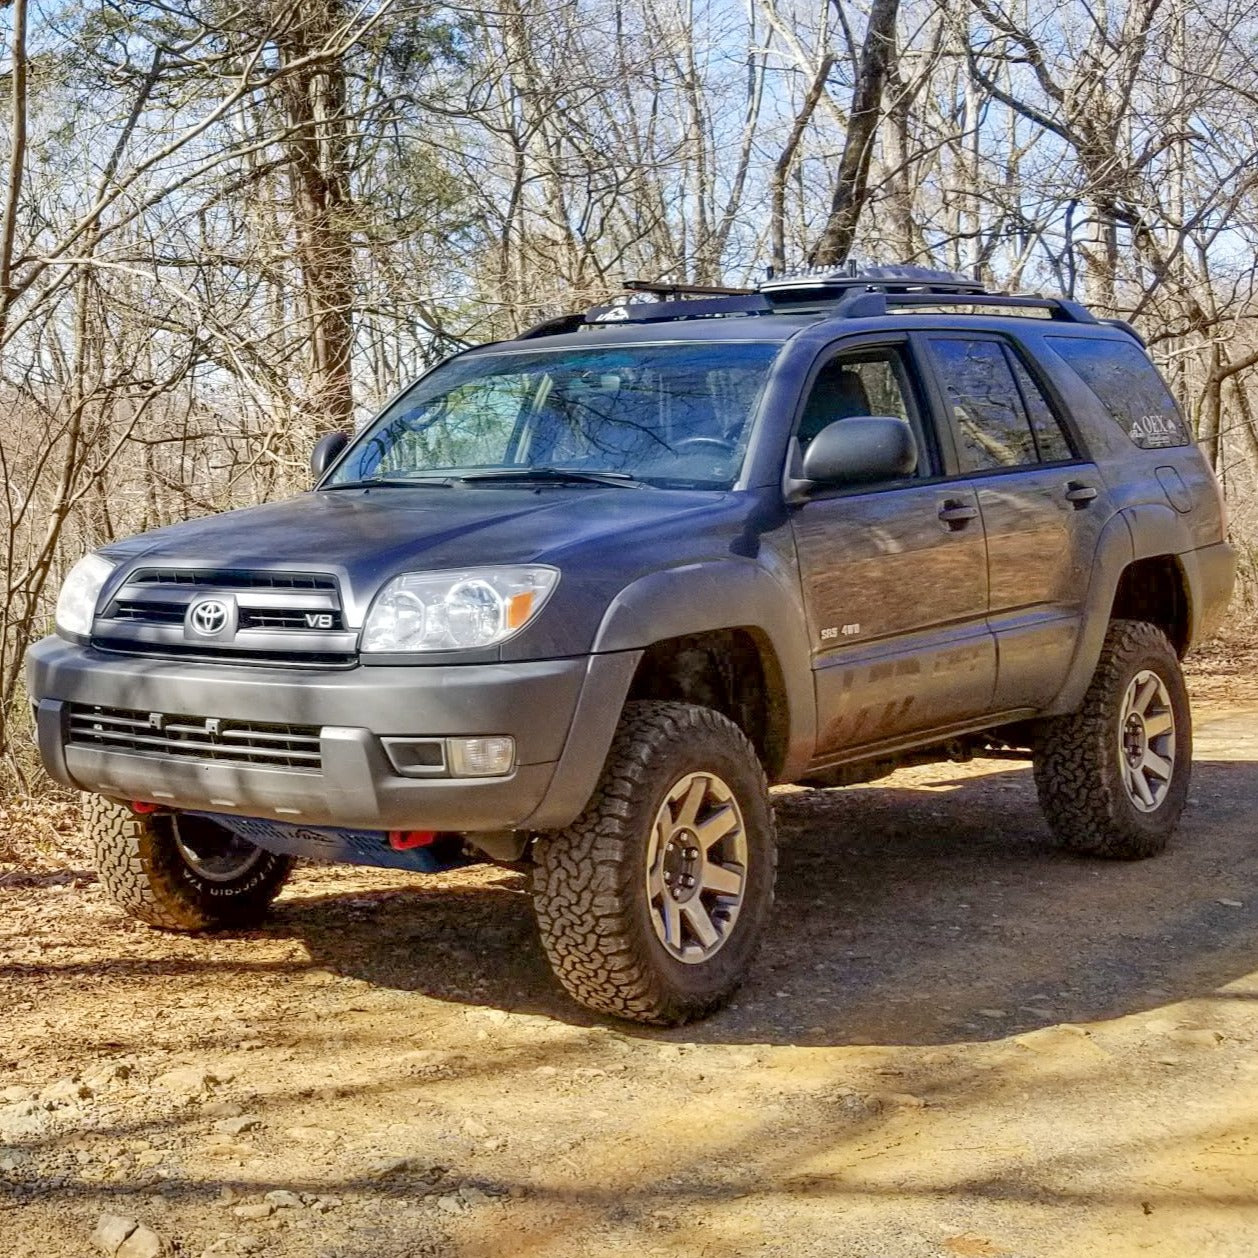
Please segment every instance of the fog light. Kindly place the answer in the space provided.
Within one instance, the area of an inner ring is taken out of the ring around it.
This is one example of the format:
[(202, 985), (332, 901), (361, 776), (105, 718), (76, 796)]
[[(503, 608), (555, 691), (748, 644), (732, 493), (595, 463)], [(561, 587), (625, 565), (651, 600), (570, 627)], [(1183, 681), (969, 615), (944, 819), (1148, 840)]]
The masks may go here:
[(452, 776), (460, 777), (501, 776), (510, 773), (514, 766), (515, 746), (513, 738), (505, 736), (453, 738), (447, 740), (449, 768)]

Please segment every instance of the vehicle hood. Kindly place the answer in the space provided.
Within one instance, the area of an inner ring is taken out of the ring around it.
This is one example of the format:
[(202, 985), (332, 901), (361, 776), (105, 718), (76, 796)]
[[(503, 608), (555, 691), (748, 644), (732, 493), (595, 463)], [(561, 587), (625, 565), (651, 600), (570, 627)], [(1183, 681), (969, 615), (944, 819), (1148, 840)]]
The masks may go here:
[(635, 575), (635, 569), (659, 563), (658, 545), (667, 543), (670, 562), (684, 562), (695, 551), (728, 550), (730, 532), (749, 509), (745, 494), (578, 486), (431, 487), (311, 492), (297, 498), (179, 523), (109, 546), (105, 555), (125, 562), (117, 577), (138, 565), (225, 569), (276, 569), (335, 573), (340, 579), (348, 622), (357, 625), (378, 588), (398, 573), (512, 563), (548, 563), (614, 591)]

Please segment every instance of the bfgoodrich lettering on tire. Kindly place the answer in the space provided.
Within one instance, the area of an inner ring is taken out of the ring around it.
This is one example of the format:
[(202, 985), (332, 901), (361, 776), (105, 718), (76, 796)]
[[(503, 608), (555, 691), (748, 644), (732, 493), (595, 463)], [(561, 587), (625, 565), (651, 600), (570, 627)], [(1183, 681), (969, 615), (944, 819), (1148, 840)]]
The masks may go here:
[(589, 1008), (636, 1021), (666, 1025), (701, 1017), (726, 1001), (744, 976), (759, 943), (772, 903), (776, 856), (774, 826), (764, 774), (751, 744), (733, 722), (709, 709), (670, 701), (627, 704), (596, 792), (581, 817), (566, 830), (540, 840), (535, 854), (534, 899), (543, 945), (555, 973), (572, 997)]
[(155, 927), (191, 932), (216, 927), (247, 927), (261, 920), (291, 871), (294, 860), (256, 848), (207, 819), (168, 813), (137, 815), (124, 805), (94, 794), (87, 797), (84, 811), (87, 830), (95, 845), (98, 877), (109, 894), (128, 914)]
[(1140, 859), (1161, 853), (1175, 829), (1187, 799), (1192, 755), (1192, 735), (1189, 702), (1177, 654), (1161, 629), (1142, 621), (1115, 620), (1108, 629), (1095, 676), (1078, 713), (1042, 722), (1034, 751), (1035, 777), (1041, 805), (1053, 834), (1061, 845), (1079, 853), (1115, 859)]

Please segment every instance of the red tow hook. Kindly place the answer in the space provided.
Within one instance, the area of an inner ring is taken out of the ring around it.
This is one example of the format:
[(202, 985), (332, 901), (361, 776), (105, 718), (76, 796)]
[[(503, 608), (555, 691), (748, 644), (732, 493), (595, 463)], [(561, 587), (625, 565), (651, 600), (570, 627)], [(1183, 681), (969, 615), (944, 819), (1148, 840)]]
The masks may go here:
[(430, 845), (438, 838), (438, 832), (432, 831), (404, 830), (393, 830), (388, 832), (388, 841), (391, 848), (396, 851), (403, 851)]
[(154, 813), (158, 811), (161, 806), (152, 802), (135, 800), (129, 801), (128, 806), (134, 814), (141, 815), (145, 815)]

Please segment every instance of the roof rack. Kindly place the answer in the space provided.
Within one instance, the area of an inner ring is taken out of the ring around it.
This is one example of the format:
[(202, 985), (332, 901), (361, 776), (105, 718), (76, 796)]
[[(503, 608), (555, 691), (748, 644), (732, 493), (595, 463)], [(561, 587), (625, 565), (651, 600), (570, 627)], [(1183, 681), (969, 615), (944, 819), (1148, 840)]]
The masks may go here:
[(780, 276), (771, 275), (757, 287), (759, 292), (768, 294), (838, 292), (859, 288), (876, 288), (886, 292), (965, 293), (983, 294), (986, 290), (981, 282), (957, 273), (912, 265), (883, 265), (858, 268), (853, 264), (843, 267), (808, 267), (786, 273)]
[[(991, 307), (995, 310), (1039, 309), (1048, 311), (1051, 320), (1074, 323), (1095, 324), (1099, 321), (1083, 306), (1069, 299), (1037, 295), (1021, 295), (980, 292), (939, 293), (935, 292), (902, 292), (867, 289), (863, 291), (851, 291), (835, 304), (831, 317), (870, 318), (885, 315), (892, 306), (955, 308), (959, 306)], [(802, 304), (798, 301), (777, 307), (785, 311)]]
[[(956, 273), (909, 265), (856, 266), (839, 268), (812, 268), (766, 279), (755, 289), (627, 279), (623, 296), (581, 312), (551, 318), (525, 331), (517, 339), (532, 339), (617, 323), (657, 323), (690, 319), (781, 314), (821, 315), (827, 318), (867, 318), (885, 316), (892, 307), (930, 308), (983, 307), (997, 311), (1044, 310), (1055, 321), (1088, 324), (1099, 322), (1085, 307), (1067, 298), (989, 292), (980, 281)], [(636, 294), (647, 294), (647, 300), (634, 300)]]
[(1023, 309), (1044, 309), (1054, 320), (1083, 323), (1097, 323), (1095, 317), (1081, 305), (1065, 298), (989, 292), (980, 281), (952, 272), (910, 265), (887, 265), (862, 268), (811, 268), (767, 280), (758, 287), (777, 309), (824, 309), (834, 317), (856, 318), (885, 316), (890, 306), (933, 307), (979, 306), (1010, 310)]

